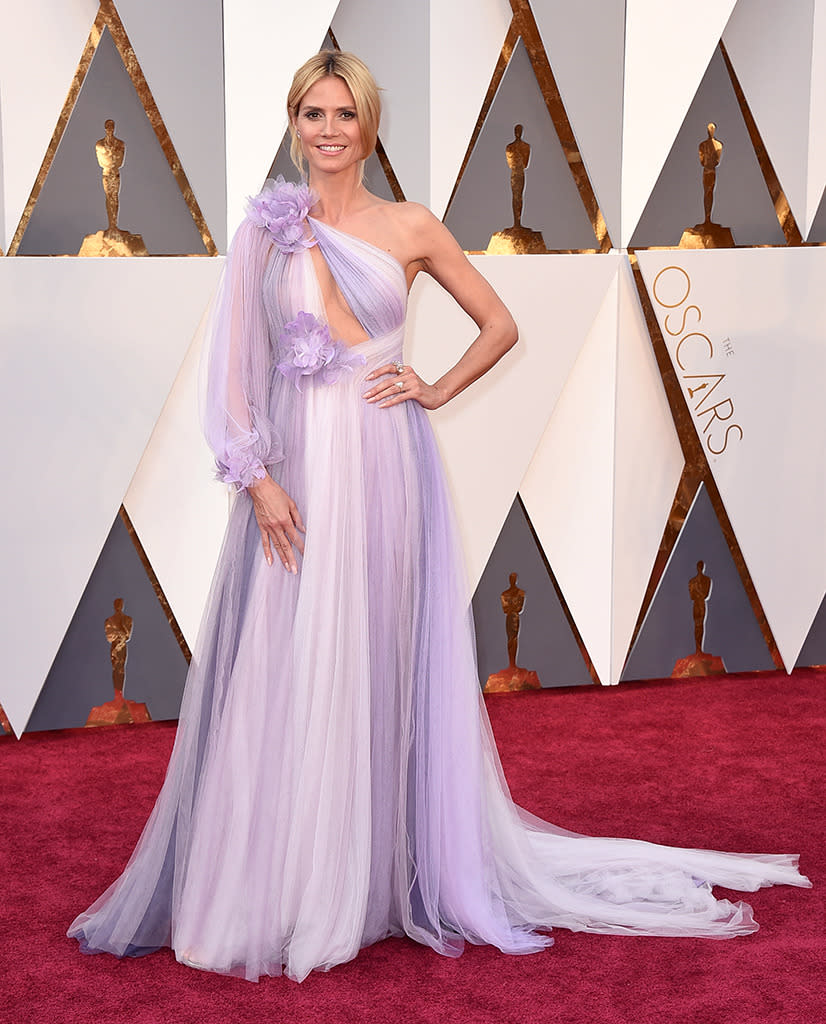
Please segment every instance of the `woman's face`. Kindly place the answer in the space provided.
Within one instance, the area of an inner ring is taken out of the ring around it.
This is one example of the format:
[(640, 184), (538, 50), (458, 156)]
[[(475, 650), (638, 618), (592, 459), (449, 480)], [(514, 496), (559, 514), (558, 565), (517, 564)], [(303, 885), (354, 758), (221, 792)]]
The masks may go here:
[(363, 147), (360, 128), (352, 94), (343, 80), (337, 76), (326, 76), (310, 87), (301, 99), (294, 125), (300, 134), (301, 148), (311, 170), (329, 173), (340, 171), (358, 162), (362, 157)]

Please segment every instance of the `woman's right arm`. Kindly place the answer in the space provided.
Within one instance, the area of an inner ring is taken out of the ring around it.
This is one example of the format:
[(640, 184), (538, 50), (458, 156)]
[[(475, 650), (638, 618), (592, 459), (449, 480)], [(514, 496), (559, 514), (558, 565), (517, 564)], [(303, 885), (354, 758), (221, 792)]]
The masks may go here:
[(250, 492), (267, 562), (273, 564), (273, 545), (287, 571), (298, 572), (293, 544), (300, 552), (304, 547), (299, 533), (304, 527), (294, 502), (270, 476), (268, 469), (285, 458), (279, 432), (268, 416), (272, 357), (263, 298), (263, 277), (272, 254), (272, 243), (267, 233), (246, 218), (234, 237), (211, 316), (207, 341), (208, 351), (206, 398), (202, 411), (204, 434), (215, 455), (218, 480)]

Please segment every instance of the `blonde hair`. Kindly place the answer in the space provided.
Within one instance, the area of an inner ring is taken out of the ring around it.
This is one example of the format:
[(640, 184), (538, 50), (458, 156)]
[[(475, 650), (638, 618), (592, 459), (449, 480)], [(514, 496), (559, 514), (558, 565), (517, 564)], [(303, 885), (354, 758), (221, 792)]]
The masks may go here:
[(368, 67), (354, 54), (343, 51), (323, 50), (308, 60), (296, 71), (287, 99), (287, 106), (291, 138), (290, 158), (304, 177), (304, 162), (300, 141), (294, 123), (297, 119), (301, 101), (309, 89), (321, 79), (332, 76), (341, 78), (352, 94), (363, 145), (360, 168), (363, 172), (364, 162), (375, 149), (381, 112), (379, 89)]

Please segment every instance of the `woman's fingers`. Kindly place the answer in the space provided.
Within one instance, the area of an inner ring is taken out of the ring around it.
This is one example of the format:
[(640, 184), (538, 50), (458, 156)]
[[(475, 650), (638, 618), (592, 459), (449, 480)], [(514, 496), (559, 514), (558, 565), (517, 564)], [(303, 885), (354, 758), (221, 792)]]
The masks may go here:
[(304, 542), (303, 538), (298, 531), (298, 527), (292, 524), (284, 528), (287, 537), (290, 544), (294, 545), (297, 550), (303, 555), (304, 549)]
[(297, 574), (297, 563), (292, 545), (283, 529), (273, 529), (270, 534), (279, 556), (285, 569), (292, 574)]
[(267, 563), (271, 566), (273, 563), (273, 557), (270, 544), (270, 539), (268, 534), (259, 524), (259, 528), (262, 540), (262, 545)]
[(392, 375), (391, 379), (380, 380), (378, 384), (366, 392), (363, 396), (368, 402), (379, 400), (382, 393), (393, 387), (399, 382), (403, 382), (404, 375), (411, 369), (400, 363), (388, 363), (369, 373), (364, 379), (368, 381)]
[(417, 389), (421, 382), (416, 373), (410, 367), (406, 367), (401, 375), (394, 372), (392, 377), (383, 379), (380, 383), (363, 396), (369, 404), (380, 403), (393, 398), (404, 401), (416, 397)]
[(295, 527), (303, 533), (307, 531), (297, 506), (293, 505), (291, 508), (291, 515)]
[(369, 373), (371, 374), (366, 375), (365, 380), (373, 380), (387, 374), (397, 374), (399, 364), (393, 363), (387, 363)]

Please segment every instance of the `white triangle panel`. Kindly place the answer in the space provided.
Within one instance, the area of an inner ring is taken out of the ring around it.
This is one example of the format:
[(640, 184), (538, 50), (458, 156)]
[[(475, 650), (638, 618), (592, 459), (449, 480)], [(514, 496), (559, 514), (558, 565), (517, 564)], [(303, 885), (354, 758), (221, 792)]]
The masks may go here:
[[(810, 130), (810, 103), (814, 12), (815, 0), (802, 0), (780, 7), (771, 0), (751, 0), (737, 4), (725, 32), (724, 41), (737, 76), (777, 176), (796, 219), (803, 229), (808, 207), (807, 171)], [(822, 122), (817, 131), (824, 134)]]
[(575, 365), (569, 376), (519, 490), (532, 523), (600, 680), (604, 683), (611, 682), (613, 499), (613, 459), (617, 341), (618, 259), (611, 258), (611, 280)]
[(354, 52), (367, 64), (382, 90), (383, 115), (380, 130), (381, 139), (389, 160), (407, 198), (427, 204), (429, 199), (429, 160), (428, 89), (429, 17), (428, 4), (411, 3), (388, 5), (385, 0), (341, 0), (331, 27), (341, 49)]
[(229, 490), (214, 479), (214, 459), (201, 433), (199, 419), (199, 368), (205, 317), (189, 349), (126, 494), (124, 504), (175, 617), (190, 648), (194, 649), (199, 625), (227, 522), (230, 498)]
[(98, 9), (98, 0), (32, 0), (24, 4), (3, 4), (0, 38), (0, 153), (3, 159), (3, 235), (0, 245), (5, 253), (14, 234), (40, 168)]
[[(471, 261), (493, 285), (515, 317), (520, 331), (520, 341), (490, 372), (431, 416), (445, 463), (455, 503), (466, 558), (471, 594), (479, 580), (536, 447), (616, 269), (616, 257), (567, 255), (539, 256), (474, 256)], [(406, 357), (425, 380), (435, 381), (460, 358), (477, 333), (475, 326), (451, 298), (431, 279), (421, 274), (412, 291)]]
[(639, 253), (640, 266), (694, 422), (706, 450), (713, 475), (785, 665), (793, 667), (826, 589), (826, 532), (823, 528), (823, 510), (826, 505), (826, 476), (823, 471), (826, 448), (826, 421), (823, 416), (823, 381), (826, 377), (826, 315), (821, 297), (826, 286), (826, 248), (766, 249)]
[(223, 4), (224, 28), (225, 136), (227, 171), (227, 213), (228, 235), (230, 239), (242, 218), (245, 198), (259, 192), (287, 126), (286, 99), (295, 72), (302, 63), (319, 50), (333, 18), (339, 0), (304, 0), (300, 3), (261, 3), (257, 0), (228, 0)]
[(443, 217), (480, 111), (512, 17), (511, 5), (505, 0), (430, 0), (430, 196), (423, 200), (438, 217)]
[(5, 503), (0, 528), (0, 557), (7, 581), (14, 581), (14, 600), (6, 603), (0, 627), (0, 656), (5, 667), (0, 682), (0, 700), (18, 734), (26, 723), (216, 281), (220, 262), (207, 259), (56, 259), (31, 257), (0, 260), (0, 307), (4, 312), (0, 350), (0, 422), (7, 445), (6, 474), (22, 488), (19, 498)]
[(684, 465), (684, 459), (654, 354), (629, 263), (624, 257), (619, 274), (619, 300), (614, 485), (611, 682), (619, 682), (641, 605)]
[(627, 246), (724, 29), (736, 0), (673, 0), (668, 5), (659, 0), (627, 0), (624, 73), (621, 226), (619, 246)]
[(811, 90), (810, 96), (807, 192), (805, 218), (801, 226), (804, 238), (808, 237), (826, 188), (826, 117), (826, 0), (815, 0), (812, 39)]
[(223, 92), (223, 32), (220, 0), (176, 0), (175, 4), (149, 3), (144, 0), (117, 0), (118, 12), (196, 199), (220, 251), (226, 248), (226, 179), (224, 155)]
[(606, 4), (604, 0), (582, 0), (574, 5), (562, 0), (533, 0), (532, 9), (587, 172), (612, 238), (620, 237), (620, 189), (622, 166), (622, 126), (625, 1)]

